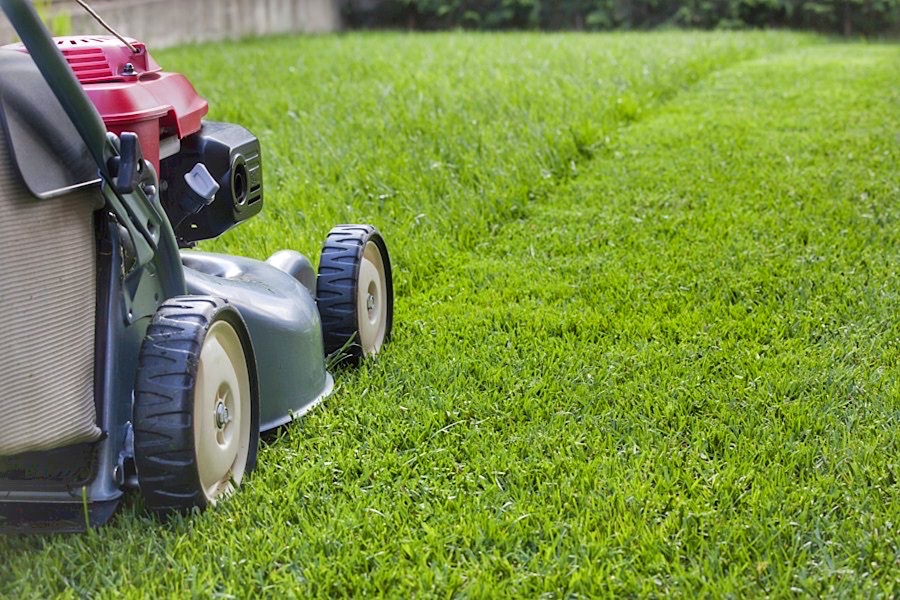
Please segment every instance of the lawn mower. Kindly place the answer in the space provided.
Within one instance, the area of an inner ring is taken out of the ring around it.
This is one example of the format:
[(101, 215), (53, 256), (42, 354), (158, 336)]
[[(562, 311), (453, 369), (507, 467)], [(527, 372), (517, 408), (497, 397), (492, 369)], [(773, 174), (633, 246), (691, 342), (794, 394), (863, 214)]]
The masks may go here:
[(262, 211), (263, 171), (259, 140), (241, 126), (204, 120), (208, 106), (183, 75), (161, 71), (142, 43), (117, 35), (52, 38), (27, 0), (0, 0), (22, 43), (0, 49), (0, 251), (0, 529), (7, 531), (76, 531), (106, 523), (127, 489), (138, 488), (148, 509), (162, 517), (209, 507), (230, 494), (254, 467), (261, 432), (274, 429), (307, 412), (333, 390), (333, 379), (325, 366), (328, 356), (351, 364), (378, 352), (390, 336), (393, 316), (392, 266), (383, 237), (372, 225), (335, 226), (325, 240), (317, 273), (306, 256), (286, 249), (263, 261), (194, 250), (196, 242), (214, 238)]

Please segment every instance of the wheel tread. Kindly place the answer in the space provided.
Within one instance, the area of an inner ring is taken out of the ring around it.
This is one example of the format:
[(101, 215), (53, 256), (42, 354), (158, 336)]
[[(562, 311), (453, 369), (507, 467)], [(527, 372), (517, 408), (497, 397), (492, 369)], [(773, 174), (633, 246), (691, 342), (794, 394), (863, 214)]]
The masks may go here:
[(326, 237), (322, 250), (318, 272), (316, 297), (323, 328), (323, 338), (326, 354), (333, 355), (342, 351), (346, 353), (342, 362), (355, 365), (363, 356), (363, 349), (355, 340), (358, 335), (359, 322), (356, 298), (360, 264), (367, 243), (371, 240), (377, 243), (381, 251), (385, 266), (388, 290), (388, 319), (385, 331), (385, 342), (389, 339), (392, 321), (393, 297), (390, 261), (384, 241), (376, 228), (370, 225), (349, 224), (334, 227)]

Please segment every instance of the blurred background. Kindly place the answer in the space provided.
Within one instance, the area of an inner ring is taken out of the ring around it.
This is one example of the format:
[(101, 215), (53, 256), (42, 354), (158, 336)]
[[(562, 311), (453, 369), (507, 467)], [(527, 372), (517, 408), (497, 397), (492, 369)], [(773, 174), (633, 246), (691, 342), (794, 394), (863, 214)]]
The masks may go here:
[(651, 29), (663, 27), (716, 28), (799, 28), (850, 35), (886, 32), (897, 27), (899, 2), (895, 0), (692, 0), (685, 2), (669, 0), (350, 0), (343, 10), (350, 26), (438, 29), (460, 27), (476, 29), (511, 29), (588, 30)]
[[(787, 28), (810, 30), (844, 36), (896, 36), (900, 31), (900, 0), (690, 0), (684, 3), (671, 0), (189, 0), (97, 0), (90, 4), (114, 26), (130, 36), (157, 47), (186, 43), (286, 33), (325, 33), (348, 29), (399, 29), (420, 30), (461, 29), (482, 30), (572, 30), (581, 31), (648, 30), (664, 28), (727, 29)], [(36, 6), (55, 35), (103, 32), (74, 0), (35, 0)], [(7, 42), (16, 40), (5, 21), (0, 26), (0, 40)]]

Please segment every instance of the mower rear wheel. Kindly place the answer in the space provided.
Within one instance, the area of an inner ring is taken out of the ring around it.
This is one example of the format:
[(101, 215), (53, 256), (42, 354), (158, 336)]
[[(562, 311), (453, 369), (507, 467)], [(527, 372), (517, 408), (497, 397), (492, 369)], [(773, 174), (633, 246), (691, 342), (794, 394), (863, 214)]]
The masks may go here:
[(343, 225), (333, 228), (328, 234), (321, 255), (317, 281), (317, 303), (322, 320), (325, 352), (347, 362), (356, 363), (362, 358), (378, 353), (390, 337), (393, 317), (393, 291), (391, 266), (386, 244), (377, 229), (370, 225)]
[(133, 418), (136, 463), (139, 484), (147, 506), (161, 516), (209, 506), (233, 492), (255, 465), (259, 436), (259, 412), (255, 362), (245, 324), (236, 308), (219, 299), (211, 297), (180, 297), (164, 303), (154, 316), (142, 345), (136, 384)]

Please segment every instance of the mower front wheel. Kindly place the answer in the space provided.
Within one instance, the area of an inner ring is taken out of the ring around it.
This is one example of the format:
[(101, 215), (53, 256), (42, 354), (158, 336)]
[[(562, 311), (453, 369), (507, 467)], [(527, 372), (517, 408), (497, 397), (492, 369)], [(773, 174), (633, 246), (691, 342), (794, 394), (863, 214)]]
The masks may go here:
[(141, 350), (135, 390), (133, 417), (135, 460), (140, 488), (148, 508), (161, 516), (205, 508), (231, 493), (255, 466), (259, 437), (259, 410), (255, 360), (246, 326), (236, 308), (215, 297), (180, 297), (165, 302), (158, 310), (148, 328)]
[(338, 362), (356, 363), (362, 358), (378, 353), (390, 337), (393, 317), (393, 289), (391, 265), (386, 244), (377, 229), (370, 225), (340, 225), (329, 232), (321, 254), (317, 280), (317, 302), (322, 322), (325, 354), (338, 355)]

